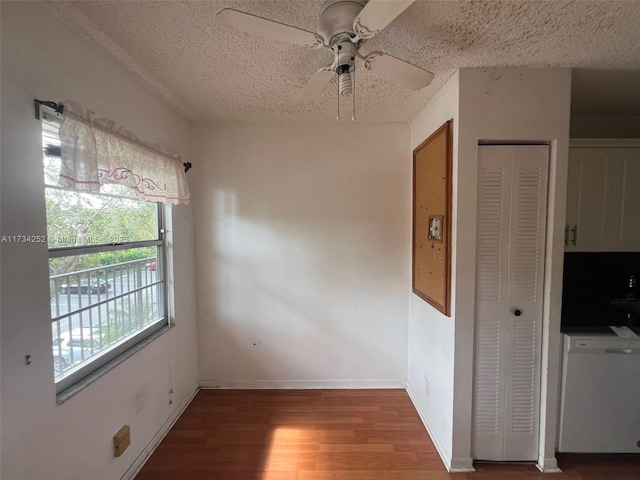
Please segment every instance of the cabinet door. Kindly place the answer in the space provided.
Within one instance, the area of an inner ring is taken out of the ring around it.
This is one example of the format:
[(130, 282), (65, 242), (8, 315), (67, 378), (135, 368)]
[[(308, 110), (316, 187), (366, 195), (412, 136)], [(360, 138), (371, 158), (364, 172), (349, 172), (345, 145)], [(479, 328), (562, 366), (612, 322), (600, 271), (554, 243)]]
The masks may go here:
[(567, 199), (567, 218), (565, 251), (607, 251), (611, 249), (611, 241), (612, 202), (615, 149), (611, 148), (571, 148), (569, 154), (569, 165)]
[(640, 148), (618, 148), (615, 152), (614, 186), (613, 199), (614, 210), (611, 220), (611, 227), (613, 235), (612, 242), (612, 251), (640, 252)]

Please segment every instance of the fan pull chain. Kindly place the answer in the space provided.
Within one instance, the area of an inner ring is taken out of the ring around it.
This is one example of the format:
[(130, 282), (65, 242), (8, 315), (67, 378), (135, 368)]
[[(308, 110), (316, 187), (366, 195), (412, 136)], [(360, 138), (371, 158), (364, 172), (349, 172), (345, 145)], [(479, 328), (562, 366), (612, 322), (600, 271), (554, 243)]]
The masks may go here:
[(340, 86), (339, 77), (338, 77), (336, 82), (337, 88), (337, 115), (336, 120), (340, 121)]

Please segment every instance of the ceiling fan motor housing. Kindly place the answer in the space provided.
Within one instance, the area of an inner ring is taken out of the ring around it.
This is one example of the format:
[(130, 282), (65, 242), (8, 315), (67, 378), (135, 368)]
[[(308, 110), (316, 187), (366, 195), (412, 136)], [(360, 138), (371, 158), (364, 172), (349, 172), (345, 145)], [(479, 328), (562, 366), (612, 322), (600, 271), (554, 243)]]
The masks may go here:
[(335, 43), (336, 36), (347, 33), (351, 38), (355, 37), (353, 25), (354, 21), (367, 3), (367, 0), (327, 0), (321, 8), (320, 13), (318, 32), (324, 39), (327, 45), (333, 46)]

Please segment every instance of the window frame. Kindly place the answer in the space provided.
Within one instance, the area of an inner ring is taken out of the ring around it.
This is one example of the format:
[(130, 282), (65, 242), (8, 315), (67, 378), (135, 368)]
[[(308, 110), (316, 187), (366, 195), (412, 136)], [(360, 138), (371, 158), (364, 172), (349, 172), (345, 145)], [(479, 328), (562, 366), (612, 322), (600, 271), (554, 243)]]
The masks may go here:
[[(155, 247), (155, 267), (158, 297), (157, 304), (162, 311), (158, 318), (139, 330), (135, 330), (122, 341), (116, 340), (113, 345), (109, 345), (95, 358), (81, 361), (77, 367), (72, 367), (70, 372), (59, 379), (54, 372), (55, 389), (58, 397), (78, 386), (88, 385), (96, 378), (124, 360), (158, 335), (160, 331), (170, 327), (168, 280), (166, 274), (167, 250), (165, 221), (166, 223), (165, 205), (159, 202), (131, 199), (137, 201), (148, 203), (155, 203), (157, 234), (156, 238), (151, 240), (141, 240), (129, 242), (57, 247), (48, 247), (48, 261), (55, 258), (77, 256), (147, 247)], [(93, 304), (55, 316), (51, 310), (49, 314), (51, 325), (55, 329), (55, 322), (67, 318), (69, 322), (69, 333), (72, 329), (72, 317), (86, 310), (101, 306), (114, 299), (105, 299)], [(45, 123), (60, 123), (61, 116), (45, 106), (41, 106), (41, 131), (45, 130)], [(42, 190), (53, 189), (74, 192), (74, 190), (50, 184), (44, 181)], [(106, 193), (80, 192), (87, 195), (124, 198)], [(119, 297), (123, 299), (136, 292), (124, 292)], [(43, 169), (46, 145), (42, 141)], [(79, 329), (88, 328), (81, 321)], [(55, 350), (54, 338), (52, 334), (52, 345)], [(45, 216), (48, 230), (49, 218)], [(73, 276), (76, 272), (69, 272), (68, 276)], [(51, 289), (51, 275), (49, 275), (49, 284)], [(55, 353), (51, 352), (54, 359), (55, 366)]]

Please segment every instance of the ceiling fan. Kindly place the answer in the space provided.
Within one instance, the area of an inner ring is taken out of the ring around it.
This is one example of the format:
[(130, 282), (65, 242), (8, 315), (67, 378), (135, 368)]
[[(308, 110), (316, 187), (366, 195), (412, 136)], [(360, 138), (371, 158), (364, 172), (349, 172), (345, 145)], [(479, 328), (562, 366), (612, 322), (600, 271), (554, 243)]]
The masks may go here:
[(223, 9), (217, 15), (218, 20), (225, 25), (245, 33), (254, 34), (311, 48), (325, 48), (331, 50), (334, 55), (333, 64), (319, 68), (299, 94), (296, 100), (298, 104), (309, 103), (318, 97), (332, 79), (334, 75), (338, 75), (338, 90), (340, 95), (346, 96), (354, 94), (354, 77), (357, 57), (363, 61), (365, 69), (417, 91), (429, 85), (434, 77), (433, 73), (385, 53), (377, 51), (364, 56), (360, 54), (359, 48), (365, 41), (374, 37), (416, 0), (327, 0), (320, 10), (318, 34), (233, 9)]

